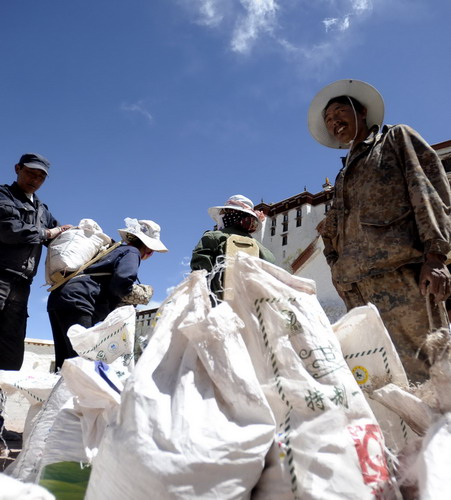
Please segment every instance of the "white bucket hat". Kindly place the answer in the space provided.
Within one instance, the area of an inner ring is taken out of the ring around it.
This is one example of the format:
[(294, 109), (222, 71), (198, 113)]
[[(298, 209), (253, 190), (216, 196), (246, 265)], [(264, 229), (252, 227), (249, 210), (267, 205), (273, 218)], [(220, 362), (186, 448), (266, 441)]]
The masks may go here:
[(208, 210), (208, 212), (211, 217), (217, 224), (220, 229), (223, 225), (222, 216), (220, 213), (223, 209), (231, 209), (242, 212), (246, 213), (256, 218), (260, 226), (265, 217), (263, 212), (254, 210), (254, 203), (248, 198), (242, 195), (237, 194), (232, 196), (226, 201), (224, 205), (211, 207)]
[(130, 236), (133, 236), (137, 238), (148, 248), (157, 252), (167, 252), (168, 250), (164, 244), (160, 241), (160, 226), (156, 223), (150, 220), (140, 220), (129, 218), (124, 219), (127, 228), (118, 230), (119, 233), (123, 241), (130, 242)]
[(352, 97), (359, 101), (367, 110), (366, 122), (369, 128), (375, 125), (381, 126), (384, 118), (384, 102), (382, 96), (374, 87), (363, 81), (346, 79), (348, 80), (339, 80), (326, 86), (315, 96), (310, 105), (308, 113), (308, 128), (313, 137), (321, 144), (331, 148), (348, 149), (350, 145), (341, 143), (327, 131), (324, 120), (324, 110), (328, 102), (333, 98), (338, 97), (343, 95)]

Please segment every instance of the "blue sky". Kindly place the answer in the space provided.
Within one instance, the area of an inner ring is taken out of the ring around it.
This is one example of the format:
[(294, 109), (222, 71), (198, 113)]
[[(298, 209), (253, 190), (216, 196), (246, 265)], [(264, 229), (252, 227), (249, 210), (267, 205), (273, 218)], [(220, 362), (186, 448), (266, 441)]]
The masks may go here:
[[(433, 144), (451, 139), (449, 117), (451, 106), (450, 32), (451, 4), (448, 0), (234, 0), (3, 0), (0, 7), (0, 154), (1, 184), (14, 181), (13, 167), (23, 152), (40, 152), (52, 162), (51, 175), (38, 194), (62, 223), (77, 224), (82, 217), (96, 220), (107, 234), (116, 239), (125, 217), (153, 219), (162, 226), (162, 239), (171, 252), (156, 255), (140, 266), (140, 281), (154, 285), (156, 301), (162, 301), (187, 272), (191, 251), (204, 231), (213, 227), (206, 208), (223, 203), (232, 194), (242, 193), (257, 202), (276, 202), (305, 190), (319, 192), (326, 176), (333, 180), (338, 170), (340, 152), (319, 146), (311, 137), (306, 126), (307, 109), (313, 96), (325, 85), (340, 78), (364, 79), (376, 87), (385, 98), (386, 123), (408, 123)], [(28, 337), (50, 339), (42, 261), (29, 304)]]

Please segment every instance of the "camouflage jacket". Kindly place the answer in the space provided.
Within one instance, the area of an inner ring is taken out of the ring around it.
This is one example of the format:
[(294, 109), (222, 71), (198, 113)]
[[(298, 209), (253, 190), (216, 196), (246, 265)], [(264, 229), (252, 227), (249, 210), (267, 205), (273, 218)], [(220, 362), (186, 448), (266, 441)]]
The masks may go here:
[(425, 253), (433, 252), (445, 255), (451, 250), (451, 223), (450, 216), (451, 194), (445, 171), (436, 153), (417, 132), (404, 124), (383, 128), (381, 133), (376, 129), (361, 143), (355, 147), (336, 179), (334, 203), (326, 218), (318, 229), (322, 235), (325, 246), (324, 253), (331, 268), (333, 280), (338, 286), (360, 281), (366, 277), (391, 271), (405, 264), (423, 262)]

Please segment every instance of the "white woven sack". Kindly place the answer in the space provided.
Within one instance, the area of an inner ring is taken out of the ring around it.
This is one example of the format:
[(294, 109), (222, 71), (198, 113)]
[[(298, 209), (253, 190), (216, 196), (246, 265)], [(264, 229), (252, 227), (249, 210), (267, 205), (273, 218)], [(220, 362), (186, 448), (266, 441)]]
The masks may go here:
[(193, 273), (178, 287), (161, 307), (158, 322), (146, 348), (125, 385), (118, 422), (107, 428), (97, 456), (94, 460), (85, 500), (164, 499), (248, 499), (252, 489), (260, 476), (264, 465), (264, 458), (272, 442), (275, 430), (273, 417), (257, 381), (252, 363), (239, 333), (243, 325), (226, 303), (211, 310), (204, 272), (198, 271)]
[(43, 403), (47, 400), (53, 388), (60, 378), (57, 374), (37, 372), (31, 370), (27, 372), (21, 371), (14, 371), (0, 370), (0, 387), (7, 395), (11, 395), (17, 392), (21, 394), (28, 400), (31, 405)]
[(59, 272), (71, 272), (75, 271), (88, 262), (102, 249), (111, 243), (111, 238), (107, 235), (103, 233), (101, 228), (93, 219), (82, 219), (77, 227), (72, 228), (64, 232), (52, 241), (48, 246), (45, 269), (46, 283), (53, 284), (52, 275)]
[(41, 486), (35, 484), (25, 483), (7, 476), (7, 475), (0, 473), (0, 500), (55, 500), (55, 496)]
[(446, 500), (450, 498), (451, 484), (451, 476), (449, 472), (451, 467), (451, 456), (449, 451), (451, 448), (451, 413), (447, 413), (439, 418), (429, 429), (423, 440), (421, 449), (411, 472), (412, 477), (418, 480), (419, 490), (419, 498), (422, 500)]
[[(104, 430), (108, 424), (115, 420), (120, 403), (120, 392), (123, 388), (123, 384), (117, 378), (113, 370), (107, 365), (77, 357), (65, 361), (62, 366), (61, 373), (68, 387), (74, 396), (73, 401), (73, 407), (79, 419), (82, 438), (82, 442), (87, 460), (90, 462), (97, 453), (98, 447), (103, 437)], [(99, 373), (99, 363), (101, 369)]]
[(120, 307), (114, 310), (101, 322), (90, 328), (86, 328), (78, 324), (70, 327), (67, 334), (74, 349), (81, 357), (94, 361), (98, 360), (110, 364), (121, 356), (123, 366), (128, 367), (133, 366), (133, 355), (136, 315), (135, 309), (132, 305)]
[[(375, 388), (391, 383), (404, 387), (408, 387), (408, 381), (399, 356), (383, 323), (377, 308), (372, 303), (365, 306), (354, 308), (333, 325), (333, 329), (339, 340), (344, 357), (357, 382), (362, 389), (371, 388), (372, 384), (376, 384)], [(404, 420), (378, 402), (368, 398), (369, 403), (383, 431), (386, 443), (392, 452), (396, 454), (417, 437)]]
[(40, 467), (37, 476), (37, 480), (40, 480), (44, 469), (47, 465), (67, 461), (72, 461), (86, 463), (88, 459), (85, 452), (82, 436), (82, 430), (80, 416), (79, 412), (74, 407), (74, 398), (72, 397), (65, 403), (56, 416), (45, 443), (40, 462)]
[(49, 436), (57, 415), (66, 402), (72, 397), (61, 376), (34, 422), (34, 425), (29, 434), (27, 439), (23, 443), (22, 450), (14, 462), (7, 468), (5, 472), (13, 477), (25, 482), (36, 482), (41, 468), (41, 462), (46, 442)]
[[(40, 464), (39, 477), (47, 465), (70, 461), (89, 463), (97, 453), (98, 446), (102, 439), (105, 428), (111, 421), (115, 420), (120, 402), (120, 394), (109, 385), (108, 381), (100, 375), (96, 369), (97, 363), (80, 358), (73, 358), (65, 361), (62, 368), (61, 373), (65, 383), (70, 390), (72, 395), (58, 414), (53, 425), (45, 446)], [(118, 380), (114, 379), (120, 390), (122, 386)]]
[[(332, 328), (316, 297), (314, 283), (289, 274), (281, 269), (260, 259), (239, 252), (233, 264), (233, 284), (235, 291), (231, 306), (246, 326), (243, 337), (260, 383), (276, 418), (277, 430), (276, 443), (268, 457), (267, 466), (253, 495), (253, 499), (336, 499), (359, 500), (380, 498), (382, 490), (390, 498), (392, 488), (384, 454), (384, 440), (379, 426), (363, 394), (347, 366)], [(278, 447), (279, 459), (275, 456)]]

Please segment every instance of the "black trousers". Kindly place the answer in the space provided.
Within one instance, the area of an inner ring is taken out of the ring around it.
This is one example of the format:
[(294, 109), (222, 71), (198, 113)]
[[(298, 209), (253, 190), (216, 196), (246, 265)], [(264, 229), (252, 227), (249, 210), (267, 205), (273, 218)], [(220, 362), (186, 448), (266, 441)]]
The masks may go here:
[(30, 283), (25, 279), (18, 277), (6, 277), (2, 274), (0, 277), (0, 370), (20, 370), (24, 357), (24, 341), (26, 334), (26, 330), (28, 314), (27, 307), (30, 290)]
[(78, 356), (76, 352), (73, 348), (67, 334), (70, 327), (76, 324), (78, 324), (86, 328), (90, 328), (95, 324), (92, 316), (86, 312), (76, 311), (65, 309), (49, 310), (48, 312), (54, 341), (55, 357), (55, 371), (61, 369), (64, 360)]

